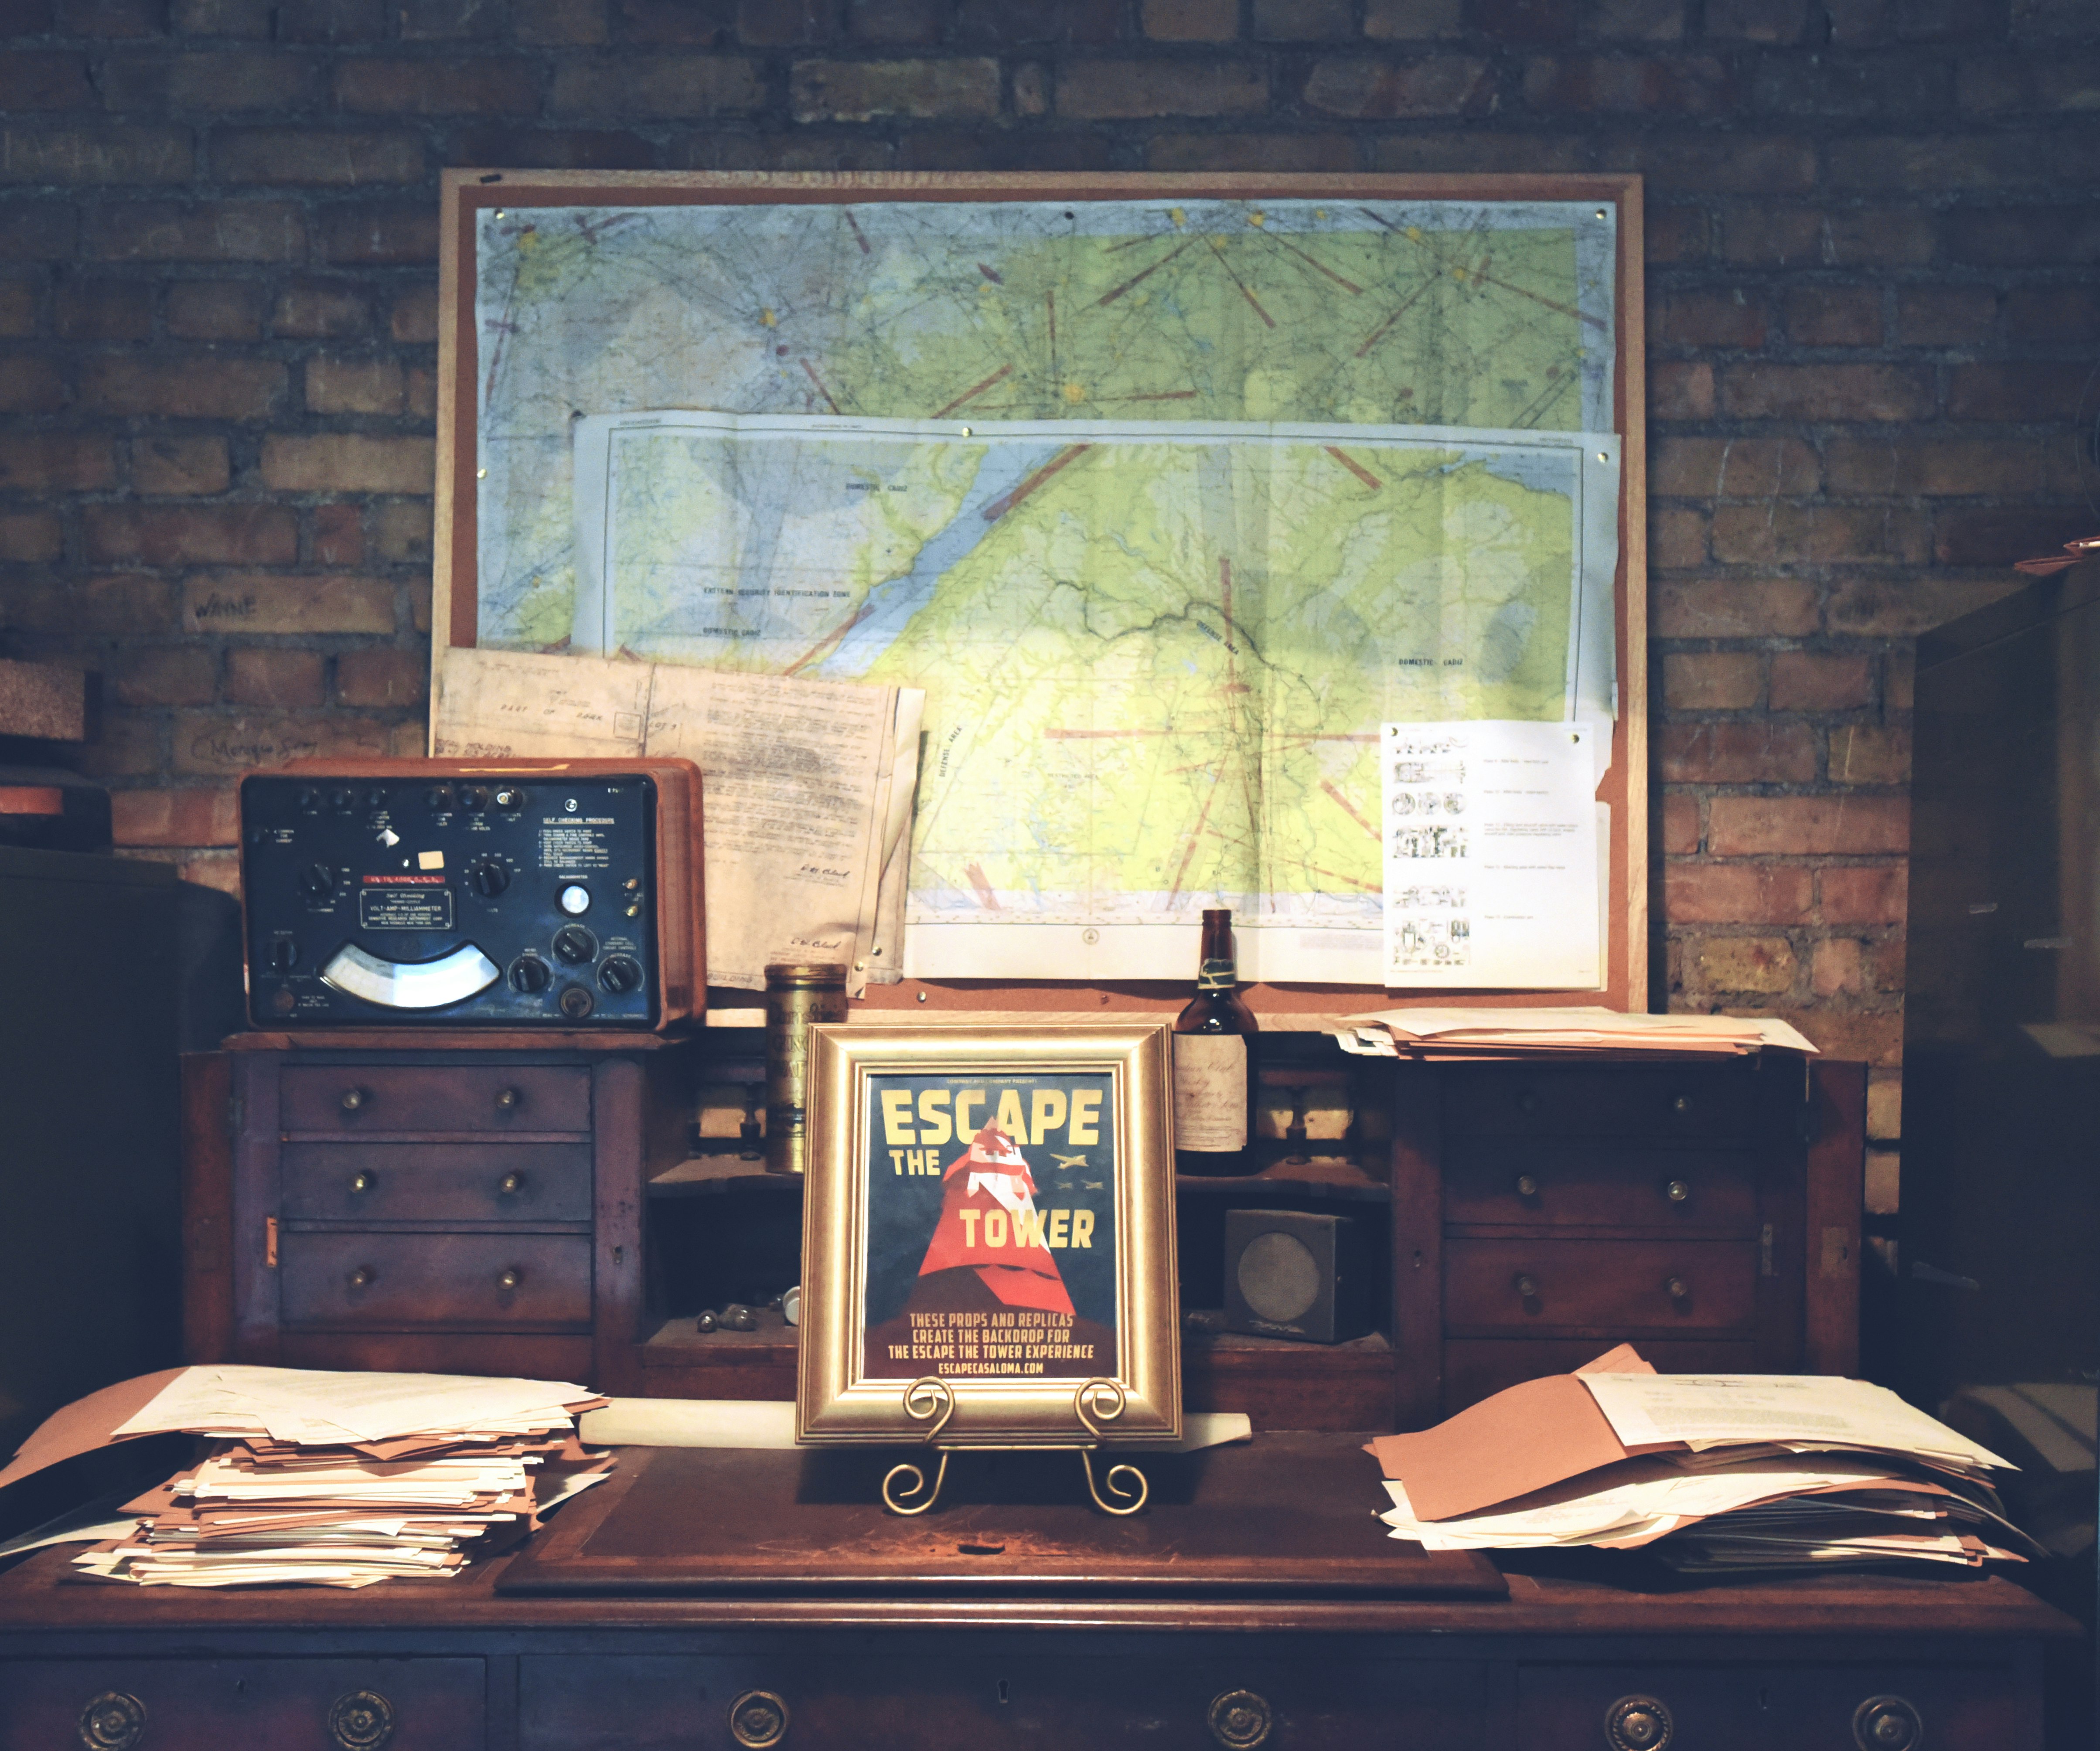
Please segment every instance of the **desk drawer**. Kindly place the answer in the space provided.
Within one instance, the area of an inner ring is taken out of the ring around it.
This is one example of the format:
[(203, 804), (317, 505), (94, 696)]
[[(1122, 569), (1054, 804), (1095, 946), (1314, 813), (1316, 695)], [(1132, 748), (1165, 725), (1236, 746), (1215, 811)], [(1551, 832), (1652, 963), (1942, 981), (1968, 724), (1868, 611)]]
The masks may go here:
[(591, 1127), (590, 1074), (586, 1069), (541, 1065), (417, 1065), (364, 1064), (287, 1066), (280, 1077), (280, 1126), (285, 1131), (333, 1133), (427, 1131), (589, 1131)]
[(137, 1745), (139, 1751), (223, 1751), (231, 1747), (268, 1747), (270, 1751), (342, 1751), (346, 1746), (385, 1744), (386, 1751), (470, 1751), (484, 1744), (484, 1664), (479, 1658), (223, 1659), (117, 1659), (0, 1661), (0, 1751), (47, 1751), (55, 1747)]
[(589, 1141), (570, 1144), (396, 1144), (348, 1141), (287, 1144), (282, 1153), (283, 1211), (286, 1219), (372, 1221), (421, 1220), (589, 1221), (592, 1216), (592, 1152)]
[(1595, 1067), (1454, 1067), (1444, 1109), (1446, 1124), (1454, 1136), (1564, 1137), (1581, 1136), (1637, 1138), (1650, 1142), (1747, 1140), (1751, 1131), (1754, 1070), (1741, 1062), (1723, 1066), (1701, 1064), (1652, 1066), (1617, 1064)]
[(1751, 1323), (1759, 1248), (1756, 1242), (1462, 1239), (1445, 1242), (1445, 1326), (1454, 1334), (1574, 1326), (1610, 1331), (1736, 1330)]
[(587, 1235), (289, 1232), (280, 1236), (281, 1312), (286, 1327), (358, 1328), (465, 1327), (492, 1330), (589, 1325), (591, 1315), (591, 1240)]
[(1481, 1140), (1456, 1147), (1445, 1181), (1444, 1215), (1446, 1224), (1605, 1228), (1661, 1228), (1714, 1235), (1754, 1236), (1757, 1228), (1756, 1162), (1749, 1153), (1712, 1148), (1660, 1150), (1558, 1146), (1543, 1142)]

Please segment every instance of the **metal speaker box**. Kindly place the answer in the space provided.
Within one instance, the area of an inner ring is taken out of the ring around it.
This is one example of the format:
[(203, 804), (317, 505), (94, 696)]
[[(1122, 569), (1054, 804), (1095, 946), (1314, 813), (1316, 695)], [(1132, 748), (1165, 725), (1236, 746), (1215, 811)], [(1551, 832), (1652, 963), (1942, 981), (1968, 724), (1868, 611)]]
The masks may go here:
[(1361, 1224), (1349, 1217), (1286, 1211), (1237, 1209), (1225, 1211), (1224, 1316), (1226, 1329), (1238, 1333), (1334, 1343), (1370, 1330), (1371, 1277)]
[(689, 760), (306, 761), (245, 778), (239, 790), (249, 1014), (259, 1027), (485, 1025), (514, 1028), (659, 1028), (698, 1017), (704, 1008), (700, 772)]

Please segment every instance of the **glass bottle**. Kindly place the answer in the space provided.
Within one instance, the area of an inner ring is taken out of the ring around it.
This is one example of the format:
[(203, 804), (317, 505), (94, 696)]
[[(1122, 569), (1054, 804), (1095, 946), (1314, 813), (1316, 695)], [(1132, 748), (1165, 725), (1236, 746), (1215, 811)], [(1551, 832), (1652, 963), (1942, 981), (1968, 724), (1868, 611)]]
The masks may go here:
[(1237, 992), (1238, 980), (1229, 909), (1205, 910), (1195, 995), (1175, 1021), (1173, 1045), (1176, 1171), (1188, 1175), (1242, 1175), (1257, 1170), (1250, 1149), (1255, 1076), (1251, 1037), (1259, 1030), (1256, 1019)]

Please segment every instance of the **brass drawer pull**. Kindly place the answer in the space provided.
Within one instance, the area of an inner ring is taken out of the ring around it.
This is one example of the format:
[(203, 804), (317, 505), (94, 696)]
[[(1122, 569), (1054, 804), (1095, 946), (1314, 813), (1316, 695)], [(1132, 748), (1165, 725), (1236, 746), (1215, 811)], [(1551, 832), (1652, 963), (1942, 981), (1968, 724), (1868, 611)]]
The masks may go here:
[(1540, 1192), (1540, 1184), (1534, 1175), (1528, 1174), (1519, 1175), (1515, 1183), (1515, 1193), (1521, 1198), (1529, 1200), (1538, 1197)]
[(376, 1184), (376, 1177), (368, 1171), (360, 1171), (354, 1175), (350, 1182), (349, 1189), (353, 1194), (364, 1194), (373, 1190)]
[(521, 1285), (523, 1273), (516, 1267), (505, 1268), (496, 1277), (497, 1286), (501, 1290), (506, 1291), (514, 1290)]
[(505, 1175), (498, 1182), (498, 1191), (504, 1196), (514, 1196), (522, 1191), (525, 1184), (525, 1178), (520, 1172), (512, 1171)]
[(754, 1690), (739, 1696), (730, 1705), (728, 1718), (730, 1733), (737, 1744), (750, 1751), (761, 1751), (780, 1744), (787, 1735), (789, 1722), (788, 1709), (783, 1700), (775, 1693)]
[(339, 1105), (342, 1111), (347, 1114), (359, 1112), (368, 1104), (372, 1098), (369, 1092), (361, 1087), (353, 1086), (343, 1090), (339, 1098)]
[(1855, 1740), (1860, 1751), (1912, 1751), (1923, 1741), (1922, 1718), (1915, 1706), (1901, 1696), (1885, 1695), (1868, 1698), (1860, 1705), (1852, 1722)]
[(139, 1744), (145, 1727), (146, 1709), (135, 1696), (110, 1690), (92, 1698), (82, 1710), (77, 1724), (77, 1738), (87, 1751), (128, 1751)]
[(1665, 1187), (1665, 1196), (1670, 1202), (1680, 1204), (1685, 1202), (1689, 1198), (1691, 1189), (1688, 1181), (1679, 1179), (1674, 1179), (1668, 1182)]
[(1693, 1109), (1694, 1103), (1691, 1095), (1679, 1092), (1670, 1100), (1670, 1110), (1679, 1116), (1688, 1114)]
[(1520, 1272), (1512, 1278), (1512, 1286), (1521, 1299), (1528, 1303), (1538, 1298), (1538, 1286), (1535, 1279), (1528, 1273)]
[(1666, 1279), (1664, 1286), (1667, 1295), (1673, 1302), (1680, 1303), (1688, 1300), (1691, 1294), (1688, 1281), (1681, 1276), (1672, 1275)]
[(500, 1091), (495, 1097), (495, 1107), (499, 1113), (507, 1114), (513, 1113), (522, 1105), (522, 1093), (518, 1088), (507, 1087)]
[(360, 1264), (348, 1272), (347, 1283), (353, 1289), (360, 1289), (368, 1286), (376, 1281), (377, 1272), (369, 1264)]
[(1210, 1704), (1206, 1721), (1213, 1738), (1229, 1751), (1251, 1751), (1268, 1741), (1273, 1727), (1273, 1712), (1264, 1698), (1250, 1691), (1237, 1690), (1220, 1694)]
[(1604, 1721), (1605, 1738), (1614, 1751), (1661, 1751), (1673, 1741), (1674, 1723), (1669, 1710), (1657, 1698), (1635, 1694), (1617, 1700), (1605, 1711)]
[(368, 1689), (346, 1693), (335, 1700), (328, 1712), (327, 1724), (332, 1740), (342, 1751), (378, 1751), (392, 1738), (395, 1723), (394, 1707), (383, 1695)]

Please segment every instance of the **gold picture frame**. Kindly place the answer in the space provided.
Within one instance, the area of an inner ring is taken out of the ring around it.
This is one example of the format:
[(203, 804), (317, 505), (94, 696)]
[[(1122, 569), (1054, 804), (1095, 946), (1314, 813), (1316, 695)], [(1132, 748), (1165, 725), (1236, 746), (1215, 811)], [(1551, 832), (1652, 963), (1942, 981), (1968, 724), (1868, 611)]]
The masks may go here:
[(796, 1439), (809, 1444), (938, 1442), (942, 1447), (1071, 1447), (1180, 1439), (1181, 1419), (1168, 1025), (1149, 1022), (1061, 1025), (825, 1025), (811, 1028)]

